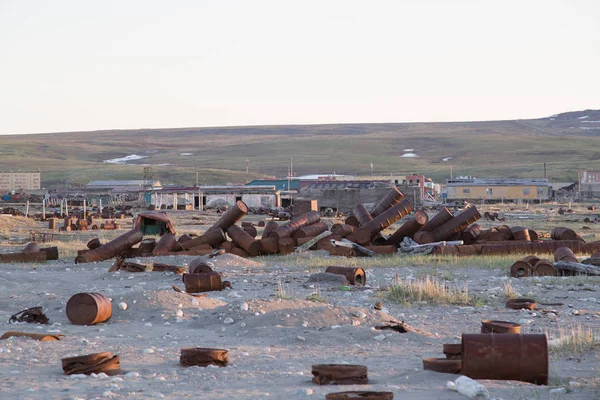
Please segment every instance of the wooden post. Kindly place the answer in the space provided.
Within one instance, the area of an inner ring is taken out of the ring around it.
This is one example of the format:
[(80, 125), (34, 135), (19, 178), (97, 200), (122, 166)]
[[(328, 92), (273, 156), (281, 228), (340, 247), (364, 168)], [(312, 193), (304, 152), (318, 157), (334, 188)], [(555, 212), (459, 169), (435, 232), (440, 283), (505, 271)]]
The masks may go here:
[(101, 216), (102, 214), (102, 200), (100, 197), (99, 202), (99, 212)]
[(61, 199), (60, 204), (60, 215), (62, 219), (63, 213), (63, 199)]
[(43, 220), (46, 220), (46, 206), (45, 208), (46, 203), (46, 199), (42, 199), (42, 210), (43, 208), (42, 213), (43, 215), (42, 216)]
[(29, 207), (29, 200), (27, 200), (26, 205), (26, 210), (25, 215), (26, 219), (28, 217)]
[(83, 202), (83, 218), (86, 218), (86, 199), (84, 199)]
[(173, 193), (173, 210), (177, 210), (177, 201), (178, 201), (177, 197), (177, 193)]
[(65, 199), (65, 212), (67, 219), (69, 214), (68, 209), (68, 199)]

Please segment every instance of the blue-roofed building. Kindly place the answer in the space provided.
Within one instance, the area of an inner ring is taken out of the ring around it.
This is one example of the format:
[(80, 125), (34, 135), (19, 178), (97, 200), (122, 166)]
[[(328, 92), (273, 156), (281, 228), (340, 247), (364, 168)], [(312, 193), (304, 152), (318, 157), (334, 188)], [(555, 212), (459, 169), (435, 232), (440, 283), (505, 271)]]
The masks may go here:
[(294, 178), (289, 180), (287, 179), (273, 179), (275, 180), (264, 179), (254, 180), (247, 183), (246, 186), (275, 186), (276, 190), (283, 191), (294, 190), (298, 190), (300, 179)]

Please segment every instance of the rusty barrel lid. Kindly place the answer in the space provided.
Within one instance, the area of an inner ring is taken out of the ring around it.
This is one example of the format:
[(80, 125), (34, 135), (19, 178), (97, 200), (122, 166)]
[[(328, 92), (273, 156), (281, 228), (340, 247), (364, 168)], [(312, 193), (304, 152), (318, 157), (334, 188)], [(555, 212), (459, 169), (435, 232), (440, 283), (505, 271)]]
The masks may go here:
[(512, 333), (516, 334), (520, 333), (521, 325), (519, 324), (506, 321), (490, 320), (483, 320), (482, 322), (481, 333), (494, 333), (505, 334)]
[(112, 303), (103, 295), (99, 293), (79, 293), (72, 296), (67, 303), (66, 308), (66, 313), (70, 322), (75, 325), (91, 325), (106, 322), (112, 317)]
[(457, 374), (461, 372), (461, 359), (437, 358), (423, 358), (423, 369), (437, 372), (446, 373)]
[(325, 398), (327, 400), (340, 400), (353, 399), (376, 400), (393, 400), (394, 396), (393, 392), (371, 391), (348, 391), (344, 392), (336, 392), (327, 394)]
[(338, 364), (317, 364), (312, 365), (313, 383), (324, 385), (325, 384), (368, 384), (368, 374), (367, 367), (362, 365)]
[(527, 309), (532, 310), (536, 308), (537, 307), (537, 303), (533, 299), (521, 298), (518, 298), (514, 299), (509, 299), (506, 303), (506, 307), (509, 308), (518, 310), (523, 309)]
[(98, 374), (102, 372), (108, 375), (115, 375), (120, 374), (120, 359), (118, 355), (114, 355), (109, 352), (103, 352), (80, 356), (65, 358), (61, 359), (63, 371), (66, 375), (79, 374), (84, 374), (88, 375), (94, 373)]
[(201, 366), (205, 367), (209, 365), (215, 365), (221, 367), (227, 366), (229, 362), (228, 351), (224, 349), (204, 348), (181, 348), (180, 365), (185, 367), (194, 366)]

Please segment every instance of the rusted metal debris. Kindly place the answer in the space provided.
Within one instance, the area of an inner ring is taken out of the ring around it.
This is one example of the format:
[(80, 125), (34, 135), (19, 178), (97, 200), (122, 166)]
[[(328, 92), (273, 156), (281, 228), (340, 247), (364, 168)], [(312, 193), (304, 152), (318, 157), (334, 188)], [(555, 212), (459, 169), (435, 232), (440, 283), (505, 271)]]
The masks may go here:
[(362, 365), (336, 364), (317, 364), (312, 366), (313, 383), (322, 385), (331, 384), (368, 384), (368, 374), (367, 367)]
[(66, 314), (70, 322), (75, 325), (92, 325), (106, 322), (112, 317), (112, 304), (108, 298), (99, 293), (78, 293), (71, 297), (67, 303), (66, 308)]
[(116, 260), (112, 267), (109, 270), (109, 272), (114, 272), (120, 270), (125, 270), (129, 272), (172, 272), (180, 275), (185, 272), (185, 268), (174, 265), (159, 263), (152, 263), (142, 264), (131, 262), (126, 261), (122, 256), (117, 256)]
[(89, 251), (75, 259), (75, 263), (82, 263), (106, 260), (112, 258), (130, 248), (134, 245), (142, 241), (143, 237), (141, 231), (136, 229), (133, 229), (100, 247)]
[(37, 307), (31, 307), (14, 314), (9, 318), (8, 323), (22, 322), (31, 323), (48, 324), (49, 320), (47, 316), (43, 313), (41, 305)]
[(63, 371), (66, 375), (79, 374), (89, 375), (93, 373), (97, 374), (104, 373), (109, 376), (121, 374), (120, 365), (120, 359), (118, 355), (114, 355), (109, 352), (98, 353), (61, 359)]
[(345, 276), (348, 282), (352, 285), (366, 285), (366, 274), (363, 268), (358, 267), (356, 268), (352, 267), (334, 266), (328, 266), (325, 271), (327, 273), (332, 273), (341, 275)]
[(40, 341), (57, 341), (61, 339), (65, 335), (59, 334), (46, 334), (32, 333), (12, 331), (8, 331), (1, 336), (0, 340), (5, 340), (11, 337), (25, 337)]
[(223, 349), (201, 348), (181, 348), (180, 365), (185, 367), (196, 366), (206, 367), (210, 365), (214, 365), (219, 367), (223, 367), (227, 366), (229, 362), (228, 351)]
[(443, 373), (447, 373), (456, 374), (461, 373), (461, 367), (462, 361), (461, 359), (437, 358), (423, 358), (423, 369)]
[(517, 298), (515, 299), (509, 299), (506, 303), (506, 307), (509, 308), (518, 310), (523, 309), (533, 310), (533, 309), (537, 308), (537, 304), (535, 300), (526, 298)]
[(461, 359), (462, 355), (462, 344), (460, 343), (458, 344), (444, 344), (443, 347), (443, 352), (448, 359)]
[(375, 400), (393, 400), (395, 395), (391, 392), (373, 391), (347, 391), (345, 392), (337, 392), (326, 394), (325, 400), (343, 400), (352, 399)]
[(375, 329), (380, 330), (392, 330), (399, 333), (406, 333), (410, 332), (419, 334), (430, 337), (436, 336), (429, 332), (421, 330), (412, 326), (408, 324), (403, 321), (389, 321), (386, 325), (375, 326)]
[(224, 286), (224, 282), (222, 282), (220, 274), (216, 272), (209, 272), (207, 273), (184, 273), (182, 279), (186, 289), (186, 292), (191, 293), (195, 293), (211, 291), (219, 291), (223, 290)]
[(548, 385), (548, 371), (549, 363), (547, 337), (545, 334), (462, 334), (462, 368), (461, 373), (473, 379), (515, 380), (542, 385)]
[(578, 262), (578, 260), (571, 249), (567, 247), (558, 247), (554, 253), (554, 260), (557, 261)]
[(506, 321), (486, 320), (482, 320), (481, 334), (487, 333), (508, 334), (519, 334), (521, 330), (521, 325), (519, 324)]

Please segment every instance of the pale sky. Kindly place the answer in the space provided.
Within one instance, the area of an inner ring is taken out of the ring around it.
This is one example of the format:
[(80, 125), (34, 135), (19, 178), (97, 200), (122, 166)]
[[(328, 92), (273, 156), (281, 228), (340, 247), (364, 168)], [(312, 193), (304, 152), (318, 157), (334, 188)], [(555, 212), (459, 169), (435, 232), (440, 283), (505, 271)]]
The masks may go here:
[(491, 120), (542, 117), (561, 112), (600, 107), (600, 0), (485, 1), (481, 0), (343, 1), (273, 1), (251, 0), (240, 1), (66, 0), (42, 1), (0, 0), (0, 134), (112, 129), (292, 124)]

